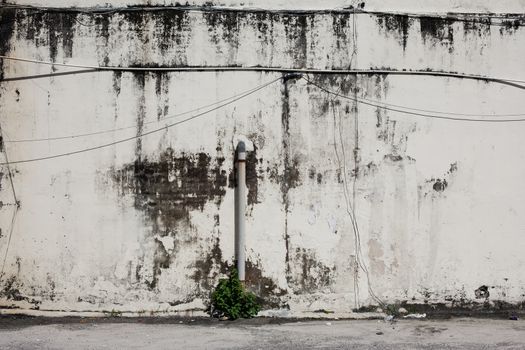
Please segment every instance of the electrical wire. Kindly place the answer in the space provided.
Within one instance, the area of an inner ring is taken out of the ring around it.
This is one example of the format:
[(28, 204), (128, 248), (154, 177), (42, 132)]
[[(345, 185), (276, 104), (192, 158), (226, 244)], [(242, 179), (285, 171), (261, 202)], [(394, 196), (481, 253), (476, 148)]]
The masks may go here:
[[(284, 78), (280, 77), (260, 86), (245, 94), (237, 97), (231, 100), (206, 111), (197, 114), (187, 118), (164, 126), (159, 128), (130, 137), (104, 144), (92, 147), (58, 154), (30, 159), (10, 161), (9, 164), (17, 164), (33, 162), (53, 159), (83, 153), (100, 149), (133, 140), (159, 132), (181, 124), (207, 114), (223, 107), (229, 105), (262, 89)], [(7, 165), (7, 163), (3, 161), (0, 165)]]
[(0, 79), (0, 82), (21, 81), (24, 80), (31, 80), (35, 79), (52, 77), (78, 74), (96, 72), (100, 72), (100, 70), (96, 69), (82, 69), (80, 70), (66, 71), (49, 73), (45, 74), (32, 75), (22, 76), (18, 76)]
[(5, 266), (8, 255), (15, 224), (17, 215), (19, 209), (20, 203), (17, 196), (16, 191), (13, 180), (13, 176), (11, 168), (7, 151), (4, 144), (3, 145), (5, 135), (0, 123), (0, 134), (1, 138), (0, 143), (0, 147), (4, 153), (5, 161), (7, 169), (14, 202), (15, 207), (13, 213), (11, 220), (11, 224), (9, 230), (8, 239), (0, 273), (0, 283), (3, 276)]
[(379, 74), (402, 75), (412, 75), (433, 76), (479, 80), (499, 83), (519, 88), (525, 90), (525, 86), (516, 83), (521, 83), (525, 84), (525, 80), (516, 79), (498, 78), (478, 75), (453, 72), (425, 70), (407, 70), (373, 69), (325, 69), (303, 68), (287, 68), (273, 67), (253, 66), (249, 67), (235, 66), (209, 66), (163, 67), (136, 67), (130, 66), (126, 67), (114, 66), (102, 66), (79, 64), (62, 63), (0, 55), (0, 59), (4, 59), (29, 63), (56, 66), (99, 70), (122, 71), (146, 71), (201, 72), (208, 71), (212, 72), (225, 71), (243, 71), (293, 73), (330, 74), (349, 74), (374, 75)]
[(362, 104), (384, 109), (385, 110), (421, 117), (430, 118), (449, 120), (457, 121), (474, 122), (489, 122), (493, 123), (504, 122), (524, 122), (525, 118), (502, 119), (476, 118), (460, 118), (441, 115), (419, 113), (386, 106), (368, 102), (358, 98), (342, 95), (337, 92), (328, 89), (318, 84), (307, 78), (303, 77), (308, 83), (315, 86), (321, 90), (327, 93)]
[[(88, 133), (75, 134), (43, 138), (21, 139), (16, 139), (14, 140), (10, 139), (4, 141), (7, 143), (23, 143), (36, 142), (53, 141), (85, 137), (104, 134), (111, 133), (124, 130), (132, 129), (136, 129), (136, 124), (118, 128), (102, 130)], [(161, 120), (157, 120), (145, 122), (142, 125), (157, 124), (166, 120), (176, 118), (188, 114), (199, 111), (203, 109), (217, 105), (255, 91), (259, 91), (260, 87), (256, 87), (249, 90), (244, 91), (240, 93), (221, 100), (216, 101), (212, 103), (183, 112), (179, 113), (169, 116), (165, 117)], [(280, 80), (279, 78), (274, 81)]]
[(363, 97), (358, 98), (362, 100), (370, 103), (379, 104), (390, 107), (395, 107), (414, 111), (431, 113), (438, 114), (452, 115), (463, 116), (488, 117), (506, 117), (525, 116), (525, 113), (505, 114), (488, 114), (466, 113), (453, 112), (422, 109), (418, 108), (410, 107), (389, 103), (383, 101), (375, 100), (368, 99)]

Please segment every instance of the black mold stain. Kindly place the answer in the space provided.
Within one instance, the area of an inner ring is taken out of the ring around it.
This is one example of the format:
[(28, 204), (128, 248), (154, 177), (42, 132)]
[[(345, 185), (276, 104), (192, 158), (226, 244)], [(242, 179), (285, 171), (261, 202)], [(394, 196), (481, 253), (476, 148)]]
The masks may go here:
[(48, 41), (50, 49), (50, 56), (52, 61), (55, 61), (58, 53), (59, 42), (61, 44), (64, 55), (67, 58), (71, 58), (73, 53), (73, 40), (75, 33), (75, 26), (77, 22), (77, 17), (78, 13), (73, 12), (69, 13), (63, 13), (49, 12), (45, 14), (45, 22), (48, 29)]
[(317, 182), (318, 184), (322, 184), (322, 180), (323, 176), (321, 173), (318, 173), (317, 176)]
[(463, 21), (464, 34), (467, 35), (473, 33), (477, 34), (480, 37), (485, 37), (491, 34), (491, 21), (490, 17), (483, 18), (479, 17), (480, 18), (475, 18), (468, 20)]
[(207, 202), (213, 202), (219, 205), (225, 193), (225, 188), (227, 184), (227, 178), (226, 171), (222, 169), (224, 158), (213, 158), (205, 153), (176, 155), (172, 149), (168, 148), (160, 157), (158, 161), (152, 161), (137, 159), (134, 164), (130, 164), (115, 172), (114, 176), (116, 181), (120, 186), (123, 193), (132, 193), (135, 197), (135, 207), (145, 212), (152, 223), (154, 232), (162, 236), (167, 235), (170, 230), (182, 222), (188, 224), (188, 213), (192, 210), (202, 210)]
[(157, 100), (157, 118), (159, 121), (162, 117), (167, 115), (169, 111), (169, 93), (170, 75), (165, 72), (156, 72), (155, 75), (155, 89)]
[[(346, 41), (347, 40), (347, 36), (346, 31), (349, 27), (350, 21), (350, 14), (346, 15), (334, 16), (332, 18), (332, 28), (336, 37), (342, 41)], [(341, 44), (338, 40), (337, 44), (338, 46), (337, 48), (339, 49)]]
[[(290, 133), (289, 128), (290, 111), (289, 98), (288, 82), (283, 80), (282, 107), (281, 122), (284, 159), (284, 165), (286, 169), (290, 166), (289, 161), (290, 156), (289, 153)], [(284, 231), (285, 251), (286, 249), (285, 258), (287, 280), (290, 276), (290, 258), (289, 245), (288, 222), (288, 213), (289, 209), (288, 194), (290, 184), (288, 184), (281, 180), (281, 191), (285, 214), (285, 224)]]
[(438, 192), (442, 192), (447, 188), (448, 184), (446, 180), (437, 179), (433, 186), (434, 191)]
[(164, 56), (171, 47), (175, 47), (177, 48), (181, 47), (185, 48), (190, 37), (190, 30), (189, 32), (190, 22), (187, 11), (177, 10), (170, 9), (172, 10), (157, 11), (152, 14), (155, 21), (155, 35), (161, 52)]
[[(97, 37), (101, 37), (105, 39), (105, 43), (108, 44), (110, 23), (111, 17), (104, 15), (97, 15), (92, 19), (94, 19), (94, 23), (96, 32), (97, 33)], [(83, 22), (86, 19), (82, 19)]]
[(415, 20), (406, 15), (397, 15), (393, 14), (389, 15), (385, 14), (380, 14), (382, 15), (377, 15), (376, 20), (380, 27), (387, 32), (392, 33), (399, 39), (400, 43), (403, 47), (403, 50), (405, 50), (407, 45), (408, 37), (408, 31)]
[[(416, 303), (409, 301), (403, 301), (394, 303), (396, 309), (402, 307), (406, 309), (408, 313), (417, 314), (421, 314), (426, 313), (428, 319), (448, 319), (454, 317), (473, 317), (500, 318), (508, 320), (509, 316), (524, 315), (525, 306), (525, 302), (510, 303), (500, 300), (485, 301), (483, 303), (471, 301), (463, 298), (456, 299), (450, 297), (447, 303), (440, 302), (434, 303)], [(357, 312), (368, 312), (377, 310), (377, 305), (369, 305), (354, 311)]]
[(283, 15), (281, 19), (284, 26), (286, 38), (290, 44), (291, 42), (292, 49), (288, 53), (294, 59), (294, 65), (298, 68), (305, 68), (307, 64), (307, 38), (306, 36), (308, 23), (308, 19), (314, 20), (314, 16), (297, 16)]
[(422, 37), (425, 42), (430, 41), (435, 46), (437, 42), (442, 45), (449, 46), (450, 50), (452, 50), (453, 40), (454, 42), (454, 36), (453, 29), (452, 25), (454, 21), (452, 19), (433, 17), (422, 17), (419, 19), (420, 23), (420, 29)]
[(251, 13), (247, 14), (247, 19), (248, 23), (254, 23), (256, 24), (256, 28), (259, 33), (258, 39), (264, 39), (265, 43), (267, 41), (270, 27), (268, 23), (271, 19), (271, 15), (268, 13), (262, 13), (258, 12), (260, 13)]
[(504, 20), (501, 25), (499, 31), (501, 35), (506, 34), (515, 34), (515, 32), (521, 28), (525, 23), (525, 16), (522, 17), (517, 19), (512, 19)]
[[(357, 78), (348, 78), (342, 75), (334, 74), (321, 75), (312, 76), (310, 79), (316, 84), (321, 86), (325, 86), (331, 90), (338, 92), (342, 95), (354, 95), (360, 91), (357, 82)], [(318, 112), (315, 112), (315, 115), (319, 115), (321, 118), (330, 112), (332, 100), (335, 106), (341, 105), (340, 99), (332, 96), (328, 96), (326, 92), (318, 90), (319, 88), (308, 85), (307, 90), (309, 95), (309, 99), (313, 101), (319, 101), (313, 106), (318, 106)]]
[(398, 162), (403, 160), (403, 157), (399, 155), (389, 154), (388, 154), (384, 156), (384, 159), (387, 160), (394, 162)]
[(316, 174), (316, 170), (315, 167), (311, 166), (313, 167), (309, 168), (308, 173), (308, 177), (313, 180), (314, 179)]
[(18, 88), (16, 90), (15, 88), (16, 98), (16, 102), (19, 102), (20, 100), (20, 92)]
[(144, 121), (146, 117), (145, 104), (146, 106), (145, 89), (145, 80), (146, 76), (144, 72), (134, 72), (133, 75), (134, 81), (136, 85), (136, 90), (138, 91), (137, 110), (137, 136), (135, 150), (136, 158), (140, 159), (142, 151), (142, 140), (141, 136), (143, 132)]
[(114, 71), (113, 74), (113, 89), (116, 97), (120, 96), (121, 88), (122, 72), (120, 71)]
[[(226, 274), (230, 268), (223, 259), (222, 252), (220, 248), (220, 239), (217, 237), (210, 251), (206, 254), (204, 258), (196, 261), (193, 265), (195, 270), (193, 275), (190, 277), (194, 280), (198, 287), (198, 295), (206, 297), (210, 295), (219, 274)], [(215, 220), (219, 220), (217, 216)]]
[(33, 305), (30, 309), (38, 309), (41, 302), (24, 295), (19, 289), (21, 286), (15, 276), (9, 277), (11, 278), (6, 279), (4, 287), (0, 291), (0, 297), (6, 298), (7, 300), (18, 301), (25, 301)]
[(333, 279), (334, 269), (327, 266), (317, 260), (314, 252), (310, 249), (296, 248), (292, 257), (291, 268), (292, 274), (289, 280), (290, 287), (295, 294), (306, 294), (316, 292), (328, 287), (329, 287)]
[[(8, 54), (11, 48), (11, 39), (15, 31), (16, 12), (14, 9), (0, 8), (0, 55), (4, 56)], [(3, 60), (0, 59), (0, 79), (4, 79), (3, 64)]]
[(490, 295), (488, 288), (489, 287), (485, 285), (481, 285), (478, 289), (475, 290), (475, 295), (476, 299), (481, 299), (483, 298), (488, 299)]
[[(220, 39), (227, 41), (234, 44), (234, 46), (238, 46), (239, 17), (240, 14), (236, 12), (223, 12), (211, 11), (209, 12), (203, 12), (204, 18), (208, 27), (208, 31), (211, 36), (213, 42), (217, 45), (220, 41)], [(222, 34), (220, 37), (217, 33), (217, 28), (222, 28)]]
[(246, 261), (246, 271), (245, 286), (251, 291), (255, 293), (263, 308), (267, 309), (284, 308), (288, 306), (279, 298), (287, 294), (286, 290), (279, 288), (272, 279), (264, 276), (260, 267), (250, 261)]
[[(220, 246), (219, 238), (216, 239), (211, 249), (203, 259), (197, 261), (191, 266), (195, 268), (194, 274), (191, 277), (198, 286), (197, 296), (208, 298), (213, 290), (220, 274), (225, 275), (229, 274), (234, 266), (223, 260), (223, 255)], [(275, 308), (282, 308), (286, 306), (280, 298), (286, 294), (286, 291), (279, 288), (272, 279), (264, 276), (260, 267), (248, 260), (246, 263), (246, 273), (245, 284), (246, 288), (255, 293), (259, 301), (264, 309)]]
[[(219, 205), (226, 191), (227, 179), (226, 171), (222, 169), (224, 158), (220, 157), (213, 158), (205, 153), (176, 155), (172, 149), (168, 149), (160, 155), (158, 162), (138, 157), (134, 164), (128, 164), (121, 169), (113, 172), (114, 179), (123, 195), (129, 193), (133, 194), (136, 208), (143, 212), (151, 225), (153, 234), (162, 237), (171, 236), (175, 237), (180, 230), (187, 230), (191, 228), (189, 212), (193, 210), (203, 210), (206, 203), (211, 202)], [(155, 248), (153, 259), (153, 278), (144, 282), (151, 290), (155, 289), (160, 275), (163, 269), (169, 268), (172, 257), (166, 250), (163, 244), (158, 238), (154, 238)], [(140, 264), (136, 273), (137, 280), (141, 281)], [(196, 267), (201, 271), (205, 270), (204, 266), (197, 263)], [(208, 287), (205, 283), (200, 286), (203, 291)]]
[(169, 268), (170, 264), (170, 256), (164, 247), (163, 243), (159, 240), (155, 238), (155, 251), (153, 259), (153, 276), (151, 281), (145, 281), (146, 285), (152, 290), (156, 288), (158, 281), (158, 279), (161, 273), (161, 269), (165, 269)]

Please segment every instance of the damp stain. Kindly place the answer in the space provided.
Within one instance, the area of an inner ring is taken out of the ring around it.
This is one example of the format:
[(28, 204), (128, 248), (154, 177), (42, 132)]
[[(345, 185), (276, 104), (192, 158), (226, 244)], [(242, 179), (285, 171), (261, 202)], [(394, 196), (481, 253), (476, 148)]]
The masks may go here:
[(8, 301), (18, 302), (21, 301), (25, 301), (32, 305), (30, 309), (34, 309), (38, 310), (41, 302), (30, 297), (25, 295), (20, 290), (22, 286), (17, 279), (16, 276), (11, 276), (5, 280), (4, 285), (2, 289), (0, 289), (0, 298), (4, 298)]
[(156, 104), (157, 108), (157, 121), (168, 115), (169, 111), (169, 95), (170, 75), (165, 72), (156, 72), (155, 75), (155, 91), (157, 102)]
[(270, 180), (274, 181), (280, 185), (280, 189), (285, 217), (284, 234), (283, 234), (285, 245), (285, 261), (287, 278), (289, 278), (290, 267), (289, 265), (290, 259), (288, 225), (288, 214), (290, 210), (289, 193), (290, 189), (297, 187), (300, 184), (299, 161), (298, 157), (294, 155), (291, 149), (291, 142), (290, 125), (291, 111), (289, 91), (289, 84), (294, 84), (291, 81), (283, 80), (281, 101), (282, 105), (281, 114), (281, 122), (282, 156), (284, 168), (282, 172), (275, 168), (269, 171)]
[(491, 33), (492, 22), (489, 17), (485, 18), (474, 18), (463, 21), (464, 36), (471, 35), (475, 35), (481, 38), (488, 37)]
[(419, 20), (421, 36), (424, 42), (431, 44), (433, 47), (437, 44), (448, 47), (450, 52), (454, 51), (453, 50), (454, 38), (454, 30), (453, 26), (454, 20), (446, 18), (432, 17), (421, 17)]
[[(191, 267), (195, 272), (190, 276), (197, 286), (197, 291), (196, 296), (208, 299), (219, 280), (219, 277), (228, 275), (234, 267), (231, 262), (226, 261), (220, 248), (220, 241), (217, 236), (207, 253), (201, 255), (204, 257), (194, 262)], [(280, 308), (287, 307), (282, 297), (287, 294), (286, 290), (279, 288), (274, 281), (263, 273), (261, 266), (248, 260), (245, 266), (245, 287), (256, 294), (259, 303), (262, 305), (263, 309)]]
[[(191, 40), (190, 23), (190, 19), (187, 11), (170, 9), (165, 11), (155, 11), (152, 15), (152, 19), (155, 24), (154, 34), (160, 50), (163, 55), (167, 54), (171, 49), (177, 49), (179, 55), (185, 55), (184, 49), (187, 47), (190, 40)], [(178, 50), (179, 48), (183, 49), (182, 51)]]
[(153, 257), (153, 273), (151, 279), (145, 280), (145, 284), (152, 290), (156, 288), (158, 283), (159, 277), (161, 275), (162, 269), (167, 269), (170, 265), (170, 255), (166, 250), (163, 244), (159, 239), (155, 238), (154, 241), (155, 245)]
[(264, 309), (274, 309), (278, 308), (281, 309), (287, 307), (282, 297), (286, 295), (287, 291), (278, 287), (272, 279), (264, 276), (262, 269), (259, 265), (247, 260), (245, 268), (245, 286), (257, 296), (259, 302)]
[(500, 26), (499, 33), (500, 31), (500, 35), (509, 34), (515, 34), (519, 29), (525, 25), (525, 16), (522, 16), (522, 17), (514, 19), (508, 19), (504, 20)]
[(213, 203), (219, 205), (226, 192), (227, 180), (227, 174), (223, 168), (224, 158), (220, 157), (213, 158), (204, 152), (192, 154), (181, 153), (177, 154), (173, 149), (169, 148), (160, 154), (159, 160), (154, 161), (139, 158), (132, 164), (125, 165), (122, 169), (115, 170), (113, 176), (121, 194), (132, 194), (135, 199), (135, 207), (145, 213), (153, 227), (153, 232), (162, 236), (167, 235), (171, 229), (178, 226), (181, 222), (189, 224), (189, 212), (193, 210), (203, 210), (206, 203)]
[(221, 40), (227, 41), (238, 47), (239, 19), (239, 13), (232, 11), (219, 12), (217, 11), (204, 11), (202, 15), (208, 28), (208, 31), (211, 39), (214, 44), (220, 44)]
[(308, 21), (314, 22), (314, 15), (306, 16), (294, 16), (285, 14), (280, 17), (280, 20), (284, 26), (285, 34), (287, 40), (290, 48), (287, 54), (292, 57), (295, 67), (300, 68), (305, 68), (307, 64), (307, 49), (308, 51), (307, 41)]
[[(0, 8), (0, 55), (4, 56), (8, 54), (11, 48), (11, 42), (12, 38), (15, 33), (16, 12), (14, 9)], [(0, 58), (0, 80), (4, 78), (3, 62)]]
[(386, 14), (376, 15), (376, 21), (380, 28), (387, 33), (394, 35), (397, 39), (399, 43), (403, 48), (403, 50), (406, 50), (410, 27), (414, 24), (414, 19), (406, 15)]
[(136, 137), (135, 154), (137, 158), (140, 158), (142, 153), (142, 140), (141, 136), (143, 132), (144, 122), (146, 115), (146, 104), (145, 89), (146, 73), (142, 72), (133, 72), (133, 80), (135, 84), (135, 90), (137, 94), (136, 111), (137, 115), (136, 120), (136, 130), (137, 128)]
[[(219, 206), (226, 192), (227, 184), (227, 172), (223, 169), (224, 157), (213, 157), (204, 152), (188, 154), (184, 153), (176, 153), (173, 149), (169, 148), (162, 152), (157, 160), (150, 160), (140, 157), (133, 163), (111, 171), (111, 175), (120, 196), (133, 195), (135, 208), (143, 213), (146, 222), (150, 229), (144, 243), (151, 245), (152, 255), (140, 258), (135, 272), (136, 280), (144, 282), (150, 290), (155, 290), (163, 270), (168, 269), (177, 255), (167, 250), (161, 238), (172, 237), (177, 252), (181, 244), (194, 247), (199, 239), (197, 234), (188, 236), (193, 229), (189, 212), (197, 210), (203, 211), (207, 203)], [(151, 274), (143, 269), (147, 266), (152, 266)], [(200, 287), (199, 291), (204, 290), (209, 286), (204, 283)], [(205, 267), (196, 263), (197, 268), (204, 272)]]
[[(216, 237), (208, 252), (202, 254), (202, 258), (195, 261), (191, 266), (194, 272), (191, 276), (197, 287), (197, 296), (208, 297), (218, 279), (219, 274), (226, 274), (230, 267), (224, 260), (220, 246), (220, 241), (219, 237)], [(217, 216), (216, 220), (218, 220)]]
[(330, 287), (331, 284), (334, 278), (335, 269), (334, 267), (330, 267), (317, 260), (314, 250), (297, 247), (293, 251), (290, 257), (290, 269), (291, 273), (288, 281), (289, 287), (293, 292), (295, 294), (308, 294), (318, 292)]

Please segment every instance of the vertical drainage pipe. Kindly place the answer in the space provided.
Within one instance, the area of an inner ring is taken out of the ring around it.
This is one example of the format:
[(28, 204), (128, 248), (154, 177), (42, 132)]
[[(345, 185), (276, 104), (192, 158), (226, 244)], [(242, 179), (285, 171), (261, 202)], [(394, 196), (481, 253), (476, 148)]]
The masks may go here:
[(244, 282), (245, 278), (245, 223), (246, 201), (246, 147), (244, 142), (240, 141), (237, 146), (236, 151), (236, 171), (235, 204), (235, 257), (239, 280)]

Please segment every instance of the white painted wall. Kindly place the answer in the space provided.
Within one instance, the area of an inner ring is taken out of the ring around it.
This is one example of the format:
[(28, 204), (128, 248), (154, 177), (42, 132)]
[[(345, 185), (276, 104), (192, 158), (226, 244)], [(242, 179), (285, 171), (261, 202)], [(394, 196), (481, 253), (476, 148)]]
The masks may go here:
[[(408, 11), (412, 12), (447, 13), (453, 12), (468, 13), (490, 12), (495, 13), (523, 13), (525, 6), (525, 0), (502, 0), (498, 1), (476, 0), (439, 0), (422, 2), (417, 0), (365, 0), (365, 10), (372, 11), (394, 11), (399, 12)], [(214, 2), (214, 6), (219, 6), (239, 8), (254, 8), (295, 10), (299, 9), (306, 10), (334, 9), (343, 8), (361, 3), (364, 1), (348, 0), (325, 0), (321, 1), (309, 0), (254, 0), (248, 1), (226, 0), (219, 2)], [(65, 7), (108, 7), (131, 6), (167, 6), (181, 4), (186, 4), (198, 6), (211, 3), (207, 0), (181, 1), (159, 1), (145, 0), (141, 1), (123, 0), (114, 0), (110, 2), (103, 2), (97, 0), (12, 0), (5, 3), (12, 4), (38, 6)]]
[[(233, 260), (233, 188), (210, 180), (220, 193), (199, 206), (189, 204), (182, 220), (170, 215), (184, 206), (159, 194), (160, 208), (136, 203), (139, 196), (120, 175), (132, 175), (132, 165), (139, 157), (155, 163), (171, 147), (175, 157), (209, 155), (211, 169), (218, 168), (221, 179), (231, 173), (235, 140), (243, 135), (255, 143), (257, 163), (257, 202), (249, 205), (247, 256), (263, 277), (257, 285), (273, 306), (301, 316), (322, 308), (346, 314), (358, 306), (375, 304), (368, 287), (384, 302), (485, 302), (474, 297), (477, 287), (489, 285), (490, 300), (522, 303), (525, 290), (523, 229), (525, 204), (523, 135), (525, 123), (478, 123), (428, 119), (385, 111), (330, 96), (302, 80), (278, 83), (205, 116), (141, 139), (70, 157), (12, 165), (14, 186), (20, 203), (1, 281), (0, 306), (31, 310), (166, 312), (204, 309), (210, 289), (219, 279), (221, 266)], [(121, 12), (109, 16), (107, 36), (91, 15), (79, 15), (71, 30), (47, 26), (46, 19), (32, 21), (22, 16), (13, 27), (8, 56), (90, 65), (257, 65), (273, 67), (431, 69), (525, 80), (521, 57), (525, 54), (525, 29), (458, 22), (434, 26), (437, 31), (431, 34), (418, 19), (409, 19), (405, 45), (402, 30), (385, 25), (387, 18), (364, 14), (293, 16), (238, 13), (232, 28), (222, 23), (226, 15), (211, 18), (200, 12), (190, 12), (180, 18), (181, 28), (164, 38), (161, 18), (146, 13), (142, 24), (136, 26)], [(0, 119), (5, 141), (95, 132), (144, 123), (144, 132), (166, 124), (167, 117), (232, 96), (279, 77), (277, 73), (244, 72), (144, 74), (142, 87), (140, 74), (101, 72), (0, 83)], [(354, 77), (310, 76), (323, 87), (349, 95), (370, 99), (422, 109), (477, 114), (525, 114), (524, 90), (503, 85), (464, 79), (411, 76), (375, 75)], [(90, 137), (31, 143), (4, 143), (11, 161), (41, 157), (100, 145), (138, 134), (136, 128)], [(433, 2), (432, 7), (417, 7), (415, 1), (402, 1), (394, 10), (438, 13), (449, 7), (458, 12), (483, 11), (522, 12), (524, 1), (491, 2), (467, 1)], [(6, 252), (14, 205), (6, 166), (2, 166), (0, 257)], [(52, 67), (4, 60), (3, 77), (51, 73)], [(168, 160), (159, 176), (168, 179), (172, 192), (183, 179), (174, 161)], [(354, 203), (360, 234), (358, 245), (345, 202), (345, 176), (350, 201)], [(356, 268), (355, 256), (359, 248), (369, 275)], [(299, 8), (296, 3), (266, 2), (268, 8)], [(438, 179), (448, 181), (444, 192), (432, 189)], [(380, 2), (368, 1), (366, 9), (387, 9)], [(302, 2), (301, 8), (319, 8), (319, 3)], [(298, 181), (284, 181), (296, 168)], [(55, 29), (58, 33), (56, 44), (48, 40)], [(322, 7), (338, 7), (343, 3), (332, 1)], [(56, 1), (45, 5), (62, 6), (64, 2)], [(350, 62), (356, 33), (355, 55)], [(100, 2), (81, 2), (88, 7)], [(356, 178), (354, 151), (358, 159)]]

